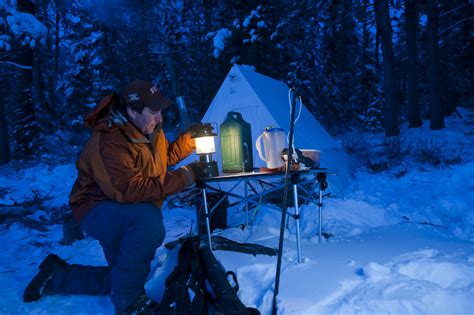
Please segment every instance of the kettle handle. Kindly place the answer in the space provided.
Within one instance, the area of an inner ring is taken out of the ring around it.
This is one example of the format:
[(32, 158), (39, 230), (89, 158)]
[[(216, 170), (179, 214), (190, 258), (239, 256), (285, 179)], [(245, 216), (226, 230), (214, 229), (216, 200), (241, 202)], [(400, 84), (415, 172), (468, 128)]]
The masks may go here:
[(263, 132), (259, 137), (258, 136), (256, 141), (255, 145), (256, 143), (256, 148), (258, 152), (259, 156), (262, 160), (266, 162), (267, 161), (265, 157), (263, 156), (262, 151), (262, 147), (261, 142), (263, 136), (264, 136)]

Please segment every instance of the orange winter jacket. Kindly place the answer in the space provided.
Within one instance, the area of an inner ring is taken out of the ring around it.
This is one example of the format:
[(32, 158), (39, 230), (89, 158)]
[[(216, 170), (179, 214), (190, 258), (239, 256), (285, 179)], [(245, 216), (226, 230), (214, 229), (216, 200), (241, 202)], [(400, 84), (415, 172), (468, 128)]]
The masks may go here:
[(134, 127), (114, 106), (118, 101), (118, 95), (112, 94), (103, 99), (96, 108), (86, 116), (85, 125), (94, 131), (85, 146), (77, 162), (78, 176), (75, 182), (70, 195), (70, 205), (75, 219), (80, 222), (91, 208), (99, 201), (107, 199), (123, 203), (130, 203), (153, 202), (158, 206), (162, 205), (164, 198), (180, 191), (195, 181), (194, 173), (188, 168), (180, 168), (174, 171), (167, 171), (168, 167), (176, 164), (191, 153), (195, 148), (195, 143), (189, 132), (180, 136), (173, 143), (169, 144), (162, 130), (158, 130), (149, 139)]

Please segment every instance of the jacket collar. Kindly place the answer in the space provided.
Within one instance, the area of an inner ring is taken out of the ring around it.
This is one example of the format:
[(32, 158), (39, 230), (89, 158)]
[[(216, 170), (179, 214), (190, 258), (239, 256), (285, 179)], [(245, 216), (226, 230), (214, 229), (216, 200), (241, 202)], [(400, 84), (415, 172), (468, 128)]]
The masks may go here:
[(115, 108), (112, 108), (109, 118), (109, 127), (116, 126), (123, 130), (124, 133), (127, 138), (134, 143), (138, 144), (145, 143), (151, 143), (148, 137), (147, 137), (134, 126), (120, 111)]

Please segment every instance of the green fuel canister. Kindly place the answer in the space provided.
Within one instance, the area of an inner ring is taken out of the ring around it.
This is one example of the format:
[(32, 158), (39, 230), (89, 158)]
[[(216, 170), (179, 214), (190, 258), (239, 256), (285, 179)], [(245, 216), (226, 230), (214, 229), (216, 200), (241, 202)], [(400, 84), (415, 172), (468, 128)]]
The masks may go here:
[(227, 115), (226, 119), (220, 126), (220, 137), (222, 161), (222, 171), (225, 173), (229, 173), (248, 172), (253, 170), (253, 161), (251, 128), (250, 124), (245, 121), (240, 113), (231, 111)]

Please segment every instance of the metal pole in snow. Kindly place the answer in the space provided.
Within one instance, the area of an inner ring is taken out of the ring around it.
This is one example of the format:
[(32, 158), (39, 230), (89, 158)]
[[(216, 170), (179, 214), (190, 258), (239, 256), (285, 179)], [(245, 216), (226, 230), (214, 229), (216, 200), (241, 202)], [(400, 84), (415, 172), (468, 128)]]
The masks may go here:
[[(285, 173), (284, 179), (284, 183), (283, 204), (281, 222), (280, 231), (278, 252), (274, 292), (272, 306), (272, 315), (277, 315), (277, 296), (279, 292), (280, 275), (281, 271), (281, 265), (283, 246), (285, 227), (286, 223), (287, 205), (288, 190), (289, 178), (289, 173), (292, 165), (293, 155), (293, 139), (296, 105), (297, 93), (296, 95), (296, 91), (293, 95), (290, 118), (289, 144), (288, 149), (288, 154)], [(294, 87), (292, 90), (295, 91)]]

